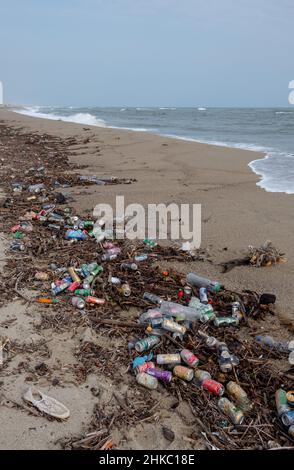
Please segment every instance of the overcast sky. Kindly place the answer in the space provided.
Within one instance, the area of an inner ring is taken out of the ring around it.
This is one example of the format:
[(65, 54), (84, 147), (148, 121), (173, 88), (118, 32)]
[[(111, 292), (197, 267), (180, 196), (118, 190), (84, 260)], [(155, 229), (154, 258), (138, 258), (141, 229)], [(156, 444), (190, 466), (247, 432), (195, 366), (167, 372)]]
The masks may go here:
[(28, 104), (88, 106), (246, 106), (288, 106), (288, 84), (294, 77), (294, 0), (36, 0), (0, 0), (0, 80), (4, 82), (6, 102)]

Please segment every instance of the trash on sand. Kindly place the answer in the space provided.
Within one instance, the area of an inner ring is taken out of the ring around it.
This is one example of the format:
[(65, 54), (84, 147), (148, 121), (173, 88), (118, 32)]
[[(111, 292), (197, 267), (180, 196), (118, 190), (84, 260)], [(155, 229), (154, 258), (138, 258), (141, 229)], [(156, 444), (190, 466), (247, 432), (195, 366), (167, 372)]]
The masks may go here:
[(23, 396), (23, 399), (28, 403), (32, 405), (36, 408), (42, 413), (57, 418), (61, 420), (67, 419), (70, 415), (70, 411), (61, 403), (55, 399), (46, 395), (42, 392), (31, 386)]

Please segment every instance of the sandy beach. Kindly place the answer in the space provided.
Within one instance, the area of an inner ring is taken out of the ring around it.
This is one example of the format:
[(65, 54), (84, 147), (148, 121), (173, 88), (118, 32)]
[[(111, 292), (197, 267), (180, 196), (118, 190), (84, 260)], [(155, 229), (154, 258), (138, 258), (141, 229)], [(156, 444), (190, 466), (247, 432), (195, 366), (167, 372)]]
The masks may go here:
[[(202, 248), (208, 251), (211, 261), (175, 264), (183, 273), (192, 271), (222, 282), (226, 288), (240, 292), (244, 289), (272, 293), (277, 296), (276, 314), (257, 324), (248, 334), (262, 332), (290, 339), (294, 324), (294, 314), (292, 288), (294, 277), (294, 265), (292, 235), (294, 228), (294, 221), (292, 217), (293, 195), (267, 192), (257, 186), (259, 178), (248, 166), (249, 162), (265, 156), (260, 153), (183, 141), (140, 132), (134, 132), (33, 118), (15, 113), (8, 109), (0, 109), (0, 123), (25, 132), (40, 134), (44, 133), (64, 139), (71, 137), (78, 139), (79, 144), (69, 146), (70, 162), (87, 166), (81, 173), (124, 178), (135, 178), (137, 182), (128, 185), (91, 186), (84, 188), (67, 188), (66, 192), (74, 198), (71, 205), (79, 212), (91, 212), (97, 203), (104, 202), (114, 204), (116, 195), (124, 195), (126, 204), (139, 203), (145, 206), (150, 203), (195, 203), (202, 205)], [(3, 306), (0, 311), (0, 336), (23, 341), (35, 335), (41, 336), (50, 352), (47, 364), (52, 367), (58, 364), (64, 373), (62, 383), (59, 387), (49, 386), (46, 377), (40, 379), (38, 385), (43, 386), (73, 411), (71, 420), (65, 423), (51, 422), (42, 417), (33, 416), (14, 407), (0, 405), (0, 421), (5, 424), (5, 432), (0, 434), (0, 449), (59, 449), (62, 441), (82, 434), (87, 429), (97, 398), (92, 389), (99, 389), (99, 403), (107, 407), (114, 387), (110, 378), (91, 373), (82, 385), (77, 386), (68, 365), (76, 362), (75, 351), (85, 334), (90, 334), (86, 327), (73, 331), (71, 337), (66, 333), (54, 334), (50, 329), (36, 330), (42, 307), (31, 304), (27, 306), (18, 298)], [(119, 449), (174, 449), (205, 448), (205, 442), (199, 438), (193, 443), (185, 438), (198, 428), (188, 404), (183, 400), (175, 412), (171, 410), (172, 397), (165, 396), (164, 405), (156, 422), (143, 422), (126, 430), (114, 429), (111, 437)], [(249, 266), (237, 267), (227, 273), (223, 273), (219, 263), (244, 256), (249, 245), (259, 246), (268, 239), (287, 256), (287, 263), (260, 269)], [(14, 358), (7, 368), (0, 370), (1, 393), (18, 402), (26, 386), (27, 372), (13, 373), (21, 361), (38, 361), (41, 351), (35, 350), (29, 355)], [(122, 340), (116, 337), (112, 340), (96, 334), (95, 340), (99, 346), (120, 353), (125, 345)], [(3, 270), (9, 227), (2, 227), (0, 262)], [(177, 431), (175, 440), (171, 443), (162, 436), (160, 430), (163, 423)], [(123, 371), (118, 371), (121, 377), (121, 394), (128, 389), (129, 383)], [(19, 166), (25, 156), (19, 155)]]

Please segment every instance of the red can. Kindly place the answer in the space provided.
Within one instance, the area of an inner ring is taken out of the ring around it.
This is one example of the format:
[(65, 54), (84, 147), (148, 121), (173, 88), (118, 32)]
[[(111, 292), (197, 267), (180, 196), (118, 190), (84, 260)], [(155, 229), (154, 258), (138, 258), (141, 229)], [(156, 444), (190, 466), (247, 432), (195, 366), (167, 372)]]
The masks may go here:
[(208, 391), (213, 394), (218, 396), (222, 396), (224, 392), (224, 388), (222, 384), (211, 379), (205, 379), (202, 383), (202, 388)]
[(74, 292), (79, 287), (80, 283), (76, 281), (76, 282), (71, 283), (69, 287), (66, 289), (70, 292)]
[(86, 297), (86, 302), (93, 304), (101, 305), (105, 304), (105, 299), (100, 299), (95, 297), (89, 296)]

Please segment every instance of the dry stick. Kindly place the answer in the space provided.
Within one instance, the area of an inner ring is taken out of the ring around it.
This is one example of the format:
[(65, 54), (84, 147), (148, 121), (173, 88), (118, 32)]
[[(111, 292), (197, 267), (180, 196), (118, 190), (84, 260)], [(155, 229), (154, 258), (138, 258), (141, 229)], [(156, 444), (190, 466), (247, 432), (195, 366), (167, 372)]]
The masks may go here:
[(116, 326), (129, 328), (140, 329), (144, 329), (145, 327), (146, 326), (130, 322), (124, 322), (116, 320), (100, 319), (99, 319), (97, 323), (98, 324), (102, 324), (106, 326)]
[(129, 409), (124, 400), (124, 399), (118, 392), (114, 391), (113, 390), (113, 395), (121, 407), (125, 411), (129, 414), (133, 414), (133, 411), (130, 409)]

